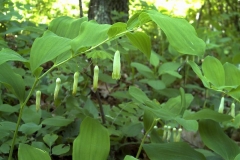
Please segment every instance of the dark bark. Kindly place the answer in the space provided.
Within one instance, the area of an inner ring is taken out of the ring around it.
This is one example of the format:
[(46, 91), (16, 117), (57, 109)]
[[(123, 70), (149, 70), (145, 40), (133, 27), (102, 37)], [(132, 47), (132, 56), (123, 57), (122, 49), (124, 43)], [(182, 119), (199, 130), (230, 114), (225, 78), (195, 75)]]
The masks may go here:
[(90, 0), (89, 7), (88, 16), (89, 20), (95, 19), (98, 23), (105, 24), (112, 24), (116, 22), (126, 22), (128, 19), (128, 12), (129, 8), (128, 6), (129, 0)]

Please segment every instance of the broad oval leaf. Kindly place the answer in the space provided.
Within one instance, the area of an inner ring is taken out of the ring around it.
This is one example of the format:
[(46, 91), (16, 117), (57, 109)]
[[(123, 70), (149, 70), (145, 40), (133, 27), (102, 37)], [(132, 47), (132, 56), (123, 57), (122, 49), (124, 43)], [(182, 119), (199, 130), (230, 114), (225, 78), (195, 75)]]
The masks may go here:
[(41, 124), (49, 125), (51, 126), (55, 126), (59, 127), (66, 126), (74, 121), (71, 119), (67, 119), (61, 116), (55, 116), (57, 117), (48, 118), (44, 119)]
[(240, 152), (239, 146), (225, 134), (219, 125), (220, 124), (211, 120), (201, 120), (199, 123), (199, 132), (203, 141), (206, 146), (218, 154), (223, 157), (224, 160), (233, 160)]
[(195, 30), (185, 19), (175, 18), (170, 17), (162, 14), (157, 11), (151, 10), (142, 14), (148, 14), (152, 21), (154, 21), (163, 31), (166, 35), (168, 39), (171, 46), (180, 53), (192, 55), (200, 55), (204, 54), (206, 45), (205, 46), (205, 42), (202, 39), (198, 38)]
[(135, 99), (141, 103), (144, 103), (144, 101), (150, 101), (150, 100), (143, 91), (138, 88), (134, 87), (135, 86), (130, 86), (129, 89), (129, 91), (128, 91), (131, 96)]
[(50, 31), (46, 31), (42, 37), (35, 40), (32, 47), (30, 55), (30, 64), (32, 73), (41, 65), (48, 61), (52, 60), (61, 54), (69, 50), (70, 50), (70, 39), (57, 36), (57, 35)]
[(232, 64), (227, 62), (227, 64), (226, 62), (223, 66), (225, 71), (225, 85), (228, 86), (235, 86), (235, 87), (240, 85), (240, 71), (236, 66)]
[(147, 66), (140, 63), (134, 62), (131, 63), (131, 67), (132, 67), (136, 68), (138, 72), (147, 78), (151, 79), (152, 78), (153, 79), (155, 77), (153, 71)]
[(207, 56), (204, 60), (202, 66), (203, 73), (207, 80), (217, 88), (225, 85), (225, 72), (223, 66), (219, 60), (214, 57), (210, 56)]
[(193, 120), (210, 119), (218, 122), (222, 122), (232, 120), (232, 116), (224, 114), (219, 113), (210, 109), (203, 109), (197, 112), (191, 112), (186, 110), (184, 113), (183, 118), (189, 120)]
[(103, 160), (107, 159), (110, 149), (110, 140), (108, 130), (101, 125), (98, 121), (92, 118), (88, 117), (86, 117), (82, 122), (80, 126), (80, 133), (73, 143), (73, 152), (72, 157), (73, 155), (73, 160), (80, 160), (78, 159), (85, 160)]
[(133, 45), (146, 55), (148, 59), (150, 59), (151, 51), (151, 43), (150, 38), (146, 33), (140, 32), (129, 33), (131, 32), (127, 33), (126, 34), (127, 37)]
[(100, 44), (104, 42), (108, 39), (108, 31), (111, 26), (112, 25), (104, 24), (99, 24), (94, 21), (86, 21), (81, 24), (81, 29), (80, 27), (79, 35), (71, 41), (71, 45), (74, 52), (74, 53), (78, 51), (80, 49), (87, 47), (92, 47)]
[(19, 131), (20, 131), (26, 135), (31, 135), (32, 134), (40, 129), (41, 129), (42, 126), (40, 125), (38, 125), (34, 123), (24, 123), (26, 124), (22, 124), (19, 129)]
[(52, 154), (55, 155), (61, 155), (68, 152), (70, 150), (70, 146), (68, 145), (63, 144), (59, 144), (59, 145), (53, 147), (52, 150)]
[(139, 160), (134, 157), (129, 155), (126, 155), (124, 159), (125, 160)]
[(51, 159), (48, 153), (45, 151), (38, 148), (33, 147), (29, 145), (21, 143), (19, 146), (18, 153), (18, 159), (21, 160), (51, 160)]
[(51, 147), (57, 139), (58, 137), (58, 135), (54, 134), (47, 134), (43, 137), (43, 141), (51, 148)]
[(70, 18), (72, 17), (63, 16), (61, 17), (55, 18), (54, 21), (53, 19), (49, 25), (49, 30), (53, 32), (59, 36), (68, 38), (72, 39), (78, 36), (79, 34), (80, 28), (82, 23), (88, 20), (88, 18), (87, 17), (83, 17), (78, 19)]
[(179, 125), (180, 123), (181, 127), (182, 125), (184, 129), (188, 131), (191, 131), (196, 132), (198, 129), (198, 122), (195, 120), (188, 120), (181, 118), (178, 117), (176, 118), (175, 119)]
[(125, 31), (126, 31), (127, 25), (126, 23), (119, 22), (114, 24), (109, 28), (107, 35), (108, 33), (109, 38), (115, 37), (117, 35)]
[(16, 52), (12, 50), (7, 48), (3, 48), (0, 52), (0, 58), (1, 56), (0, 61), (0, 65), (5, 62), (8, 61), (18, 61), (24, 62), (28, 61), (21, 56), (21, 55)]
[(25, 98), (25, 83), (21, 76), (20, 75), (15, 73), (11, 67), (6, 63), (4, 63), (0, 65), (0, 83), (3, 83), (6, 87), (6, 88), (10, 89), (13, 93), (19, 100), (21, 102), (23, 102)]
[(143, 147), (148, 156), (151, 160), (205, 160), (205, 157), (200, 153), (196, 151), (186, 143), (184, 142), (169, 142), (171, 143), (155, 144), (144, 144)]

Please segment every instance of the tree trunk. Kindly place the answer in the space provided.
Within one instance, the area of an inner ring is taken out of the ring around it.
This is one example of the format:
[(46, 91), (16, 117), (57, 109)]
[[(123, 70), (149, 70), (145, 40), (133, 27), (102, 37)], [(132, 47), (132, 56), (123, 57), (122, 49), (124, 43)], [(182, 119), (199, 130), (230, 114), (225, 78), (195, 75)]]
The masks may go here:
[(128, 12), (129, 8), (128, 6), (129, 0), (90, 0), (88, 14), (89, 21), (90, 20), (94, 19), (95, 20), (99, 23), (104, 24), (112, 24), (116, 22), (126, 22), (128, 19)]

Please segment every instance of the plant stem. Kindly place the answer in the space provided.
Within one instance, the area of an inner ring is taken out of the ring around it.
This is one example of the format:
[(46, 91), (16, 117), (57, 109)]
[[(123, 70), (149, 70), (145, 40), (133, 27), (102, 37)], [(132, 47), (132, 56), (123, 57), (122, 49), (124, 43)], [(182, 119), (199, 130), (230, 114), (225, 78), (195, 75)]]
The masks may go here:
[(100, 111), (102, 122), (104, 125), (106, 123), (105, 116), (103, 108), (101, 101), (100, 96), (98, 91), (96, 91), (96, 93), (99, 105)]
[(15, 128), (13, 139), (11, 144), (10, 153), (8, 159), (9, 160), (13, 159), (12, 158), (13, 151), (15, 144), (18, 132), (18, 129), (20, 125), (22, 115), (23, 111), (23, 110), (25, 106), (32, 94), (39, 80), (40, 79), (35, 79), (34, 83), (27, 97), (23, 103), (21, 104), (20, 109), (19, 115), (18, 117), (16, 129)]
[(141, 152), (142, 148), (143, 145), (147, 136), (154, 126), (158, 120), (159, 119), (155, 119), (152, 123), (151, 126), (148, 131), (147, 130), (142, 140), (137, 153), (136, 158), (138, 159), (139, 156)]

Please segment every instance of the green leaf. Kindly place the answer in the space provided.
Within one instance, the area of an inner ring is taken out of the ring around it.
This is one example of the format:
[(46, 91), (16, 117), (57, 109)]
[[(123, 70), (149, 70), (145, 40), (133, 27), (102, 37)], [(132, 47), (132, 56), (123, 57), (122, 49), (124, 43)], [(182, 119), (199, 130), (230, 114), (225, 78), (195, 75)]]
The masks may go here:
[(20, 126), (19, 131), (20, 131), (25, 134), (27, 135), (31, 135), (32, 134), (40, 129), (41, 129), (42, 126), (40, 125), (38, 125), (34, 123), (26, 123), (24, 124), (23, 124)]
[(70, 17), (65, 16), (61, 16), (61, 17), (56, 18), (53, 20), (51, 22), (48, 29), (53, 32), (57, 35), (63, 37), (69, 38), (72, 39), (78, 36), (79, 34), (80, 28), (82, 23), (88, 20), (88, 18), (86, 17), (81, 18), (77, 19), (74, 19)]
[(101, 50), (97, 50), (90, 52), (86, 54), (87, 58), (91, 59), (89, 58), (96, 59), (103, 59), (101, 60), (105, 59), (109, 59), (112, 60), (113, 55), (105, 51)]
[(57, 35), (50, 31), (46, 31), (42, 37), (35, 40), (31, 49), (30, 58), (30, 64), (32, 73), (41, 65), (48, 61), (52, 60), (63, 53), (69, 50), (70, 50), (70, 39), (57, 36)]
[(133, 86), (130, 86), (129, 88), (129, 92), (130, 96), (131, 96), (135, 99), (141, 103), (144, 103), (144, 101), (150, 101), (150, 100), (143, 91), (140, 90), (140, 89)]
[(55, 126), (59, 127), (66, 126), (73, 122), (73, 120), (71, 119), (67, 119), (61, 116), (55, 116), (57, 117), (48, 118), (44, 119), (41, 124), (49, 125), (51, 126)]
[(240, 154), (239, 154), (233, 159), (236, 160), (240, 160)]
[(144, 126), (144, 130), (147, 131), (150, 129), (151, 129), (151, 127), (155, 120), (155, 116), (154, 115), (151, 111), (147, 110), (144, 110), (143, 120)]
[(54, 134), (47, 134), (43, 137), (43, 141), (51, 148), (51, 147), (57, 139), (58, 137), (58, 135)]
[(2, 121), (4, 122), (0, 122), (0, 130), (14, 131), (15, 131), (17, 125), (15, 124), (17, 123), (6, 121)]
[(81, 25), (80, 31), (78, 36), (71, 41), (71, 45), (74, 52), (74, 53), (78, 51), (80, 49), (87, 47), (93, 47), (107, 40), (108, 38), (107, 32), (111, 26), (112, 25), (104, 24), (99, 24), (94, 21), (90, 21), (88, 22), (83, 22)]
[(196, 55), (200, 55), (204, 54), (206, 45), (204, 41), (198, 38), (195, 30), (185, 19), (175, 18), (170, 17), (162, 14), (157, 11), (151, 10), (146, 12), (152, 20), (153, 21), (161, 28), (166, 35), (168, 39), (171, 46), (177, 51), (184, 54)]
[(203, 76), (201, 70), (200, 69), (195, 62), (191, 61), (188, 61), (188, 63), (191, 67), (193, 70), (201, 80), (203, 84), (206, 88), (210, 88), (210, 85), (206, 77)]
[(110, 38), (114, 37), (120, 33), (124, 32), (125, 30), (126, 32), (127, 24), (126, 23), (118, 22), (114, 24), (109, 28), (107, 35), (108, 33), (109, 38)]
[(186, 110), (184, 113), (183, 118), (189, 120), (193, 120), (210, 119), (218, 122), (222, 122), (232, 120), (232, 116), (219, 113), (210, 109), (203, 109), (197, 112), (191, 112)]
[(10, 113), (10, 114), (18, 111), (18, 108), (10, 106), (11, 105), (5, 104), (1, 104), (0, 107), (0, 112), (3, 112)]
[(178, 118), (180, 117), (176, 118), (175, 119), (179, 125), (180, 123), (181, 127), (182, 125), (184, 129), (188, 131), (191, 131), (196, 132), (198, 129), (198, 122), (195, 120), (186, 120), (182, 118)]
[(154, 78), (154, 74), (152, 70), (148, 67), (140, 63), (134, 62), (132, 62), (131, 65), (131, 67), (135, 67), (139, 73), (146, 77), (146, 78), (150, 78), (148, 79), (153, 78)]
[(70, 150), (70, 146), (68, 145), (63, 144), (59, 144), (59, 145), (53, 147), (52, 150), (52, 154), (55, 155), (60, 155), (66, 153)]
[(132, 16), (130, 18), (127, 22), (127, 27), (128, 29), (132, 29), (139, 26), (140, 24), (138, 18), (141, 13), (142, 12), (137, 12), (139, 13), (136, 13)]
[(166, 88), (165, 83), (163, 81), (159, 80), (149, 80), (148, 79), (147, 84), (153, 88), (153, 89), (157, 90), (161, 90)]
[(182, 115), (184, 111), (188, 108), (193, 99), (193, 96), (190, 94), (185, 94), (185, 96), (184, 97), (186, 101), (185, 105), (183, 104), (182, 106), (182, 100), (181, 96), (176, 96), (178, 97), (171, 98), (164, 104), (163, 104), (162, 108), (163, 108), (174, 114), (175, 116)]
[(21, 160), (44, 160), (42, 159), (47, 160), (51, 160), (51, 159), (48, 153), (47, 152), (37, 148), (31, 146), (26, 144), (22, 144), (22, 142), (19, 146), (18, 153), (18, 159)]
[(137, 159), (136, 158), (132, 156), (126, 155), (124, 159), (125, 160), (139, 160)]
[(16, 52), (12, 50), (7, 48), (3, 48), (0, 52), (0, 58), (1, 56), (0, 61), (0, 65), (5, 62), (10, 61), (18, 61), (24, 62), (28, 61), (21, 56), (21, 55)]
[(160, 60), (156, 53), (152, 51), (151, 53), (150, 60), (151, 65), (154, 65), (152, 66), (157, 67), (158, 66), (160, 61), (158, 60)]
[(240, 150), (237, 144), (226, 135), (221, 128), (218, 123), (211, 120), (201, 120), (199, 123), (199, 132), (203, 141), (206, 146), (221, 156), (225, 160), (234, 160), (234, 159), (240, 152)]
[(210, 83), (214, 85), (214, 87), (220, 87), (225, 85), (225, 72), (223, 67), (220, 61), (217, 59), (211, 56), (207, 56), (204, 60), (202, 66), (203, 73), (204, 75)]
[(73, 160), (79, 160), (79, 157), (81, 157), (81, 160), (103, 160), (107, 159), (110, 149), (110, 140), (108, 130), (101, 125), (98, 121), (89, 117), (86, 117), (82, 122), (80, 126), (80, 133), (73, 143), (73, 152), (72, 157), (73, 155)]
[(225, 86), (232, 86), (236, 88), (236, 86), (239, 86), (240, 84), (239, 78), (240, 76), (240, 70), (234, 65), (230, 63), (226, 62), (223, 66), (224, 67), (225, 75)]
[(31, 122), (37, 124), (41, 123), (40, 122), (41, 116), (41, 110), (38, 112), (36, 112), (36, 108), (35, 105), (33, 105), (29, 107), (24, 107), (23, 112), (22, 119), (25, 123), (29, 123)]
[(200, 153), (196, 151), (186, 143), (184, 142), (169, 142), (171, 143), (157, 144), (144, 144), (143, 147), (148, 156), (151, 160), (205, 160), (205, 157)]
[(174, 62), (165, 62), (167, 63), (163, 63), (162, 66), (161, 64), (158, 71), (159, 75), (165, 74), (169, 74), (175, 77), (179, 78), (183, 77), (177, 72), (178, 68), (182, 65), (180, 63)]
[(134, 122), (128, 125), (124, 125), (122, 129), (122, 131), (125, 135), (127, 137), (134, 137), (140, 134), (142, 129), (143, 129), (143, 127), (142, 123), (138, 122)]
[(150, 59), (151, 51), (151, 43), (150, 38), (146, 33), (140, 32), (135, 32), (133, 33), (126, 33), (127, 38), (128, 38), (133, 45), (146, 55), (147, 58)]
[(20, 75), (15, 73), (11, 67), (6, 63), (4, 63), (0, 65), (0, 83), (2, 83), (4, 84), (6, 88), (10, 89), (14, 95), (18, 98), (20, 102), (23, 102), (25, 98), (25, 83), (21, 76)]

